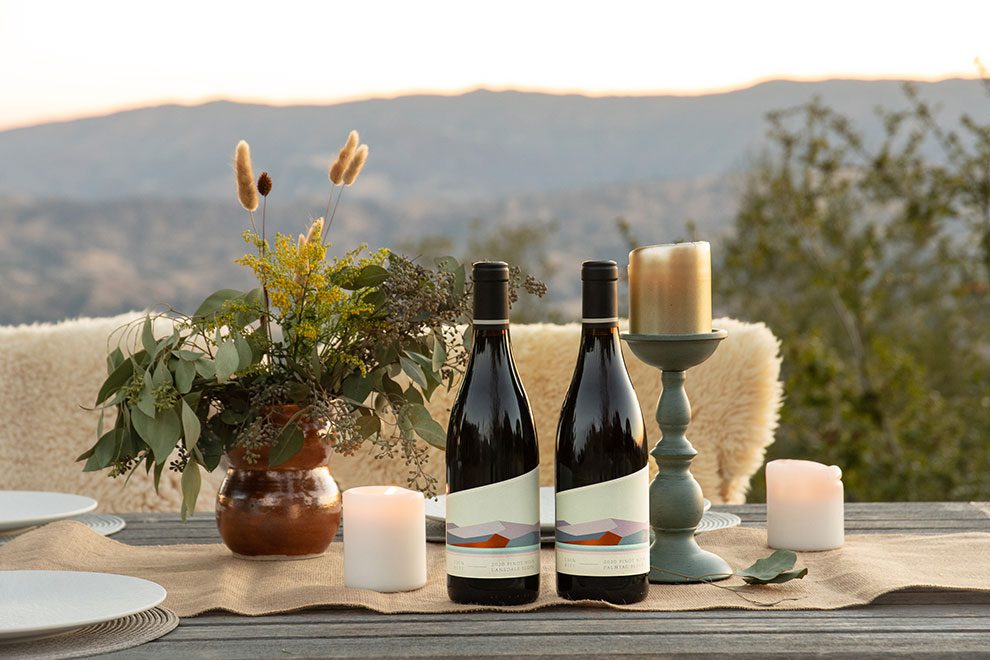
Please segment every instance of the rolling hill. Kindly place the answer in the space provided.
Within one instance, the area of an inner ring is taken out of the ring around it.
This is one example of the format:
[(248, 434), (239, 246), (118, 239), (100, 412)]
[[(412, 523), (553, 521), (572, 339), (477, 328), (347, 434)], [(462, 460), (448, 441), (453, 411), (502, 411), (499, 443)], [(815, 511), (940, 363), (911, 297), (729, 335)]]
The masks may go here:
[[(349, 128), (359, 128), (372, 156), (359, 184), (345, 194), (334, 230), (337, 245), (420, 245), (439, 236), (453, 252), (471, 258), (505, 255), (468, 253), (470, 235), (539, 220), (555, 221), (555, 232), (539, 249), (546, 257), (552, 292), (550, 306), (566, 315), (575, 307), (577, 263), (587, 257), (622, 259), (627, 246), (615, 230), (614, 218), (624, 216), (640, 240), (657, 242), (683, 238), (688, 219), (715, 244), (732, 224), (735, 177), (762, 148), (767, 111), (799, 105), (817, 96), (877, 133), (879, 125), (870, 122), (875, 107), (905, 105), (898, 81), (835, 81), (807, 83), (775, 81), (733, 92), (691, 97), (591, 97), (479, 91), (457, 96), (412, 96), (320, 106), (279, 107), (221, 102), (192, 106), (168, 105), (0, 132), (0, 315), (1, 324), (110, 313), (166, 300), (186, 310), (215, 288), (245, 284), (245, 275), (229, 262), (241, 252), (238, 237), (245, 220), (234, 199), (230, 163), (234, 143), (241, 138), (250, 140), (257, 170), (269, 170), (276, 182), (269, 206), (275, 227), (298, 234), (309, 218), (322, 214), (326, 191), (325, 167)], [(979, 81), (953, 80), (920, 84), (921, 94), (949, 117), (981, 112), (989, 104)], [(177, 265), (183, 272), (175, 280), (164, 277)]]

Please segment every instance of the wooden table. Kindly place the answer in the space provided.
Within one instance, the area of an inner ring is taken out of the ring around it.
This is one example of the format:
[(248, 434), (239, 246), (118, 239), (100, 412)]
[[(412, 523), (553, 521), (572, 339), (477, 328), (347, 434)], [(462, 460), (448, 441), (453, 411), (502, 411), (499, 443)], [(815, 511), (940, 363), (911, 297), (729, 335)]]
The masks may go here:
[[(121, 653), (122, 657), (161, 658), (343, 656), (392, 656), (588, 655), (599, 656), (635, 654), (652, 655), (683, 654), (760, 656), (831, 653), (862, 657), (887, 653), (948, 655), (953, 654), (990, 655), (990, 594), (938, 593), (916, 590), (890, 594), (871, 606), (836, 611), (776, 612), (719, 610), (699, 612), (621, 612), (601, 609), (557, 608), (521, 614), (501, 613), (383, 615), (361, 610), (323, 609), (274, 616), (248, 617), (219, 613), (184, 619), (178, 629), (156, 641)], [(990, 530), (990, 507), (958, 503), (847, 504), (846, 523), (848, 533), (942, 533)], [(212, 515), (204, 514), (183, 525), (176, 514), (126, 514), (128, 527), (113, 538), (133, 544), (213, 543), (219, 541)], [(738, 514), (746, 526), (765, 526), (765, 506), (755, 505), (717, 507)]]

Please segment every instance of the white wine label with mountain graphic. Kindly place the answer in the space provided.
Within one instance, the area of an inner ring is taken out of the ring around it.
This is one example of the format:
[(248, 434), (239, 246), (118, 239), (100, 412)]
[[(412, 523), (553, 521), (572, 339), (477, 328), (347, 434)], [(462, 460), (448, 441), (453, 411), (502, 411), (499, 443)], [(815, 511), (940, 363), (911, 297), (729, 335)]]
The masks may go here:
[(600, 577), (638, 575), (649, 573), (649, 523), (648, 466), (635, 473), (605, 482), (563, 491), (556, 494), (556, 567), (558, 572), (571, 575)]
[(537, 467), (526, 474), (501, 482), (448, 494), (446, 500), (446, 540), (447, 574), (455, 576), (473, 578), (507, 578), (529, 576), (540, 573), (539, 483)]

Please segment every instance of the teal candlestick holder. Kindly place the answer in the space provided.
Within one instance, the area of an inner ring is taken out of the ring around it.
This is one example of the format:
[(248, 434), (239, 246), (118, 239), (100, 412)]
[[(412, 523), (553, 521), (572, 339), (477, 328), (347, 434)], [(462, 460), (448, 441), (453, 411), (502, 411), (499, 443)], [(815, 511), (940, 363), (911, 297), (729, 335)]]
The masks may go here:
[(622, 337), (640, 360), (661, 370), (663, 390), (658, 403), (656, 415), (662, 436), (651, 451), (660, 471), (650, 486), (650, 518), (653, 540), (650, 552), (650, 583), (685, 583), (726, 579), (734, 573), (727, 562), (717, 555), (700, 548), (695, 539), (695, 531), (703, 516), (703, 496), (701, 487), (690, 472), (690, 465), (697, 452), (684, 434), (691, 420), (690, 403), (684, 388), (686, 370), (708, 359), (727, 335), (727, 330), (713, 330), (709, 333), (687, 334), (623, 334)]

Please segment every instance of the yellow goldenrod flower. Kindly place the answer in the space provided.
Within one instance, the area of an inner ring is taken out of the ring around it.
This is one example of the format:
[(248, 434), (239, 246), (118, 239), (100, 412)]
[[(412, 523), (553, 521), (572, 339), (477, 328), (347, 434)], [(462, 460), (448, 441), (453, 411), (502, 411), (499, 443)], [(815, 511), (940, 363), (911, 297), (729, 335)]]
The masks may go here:
[(250, 212), (255, 211), (259, 205), (258, 192), (254, 178), (249, 145), (242, 139), (237, 145), (235, 153), (235, 174), (238, 198), (243, 208)]

